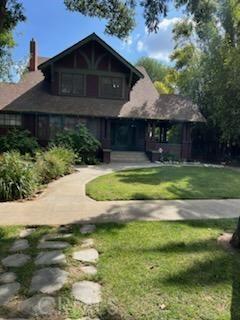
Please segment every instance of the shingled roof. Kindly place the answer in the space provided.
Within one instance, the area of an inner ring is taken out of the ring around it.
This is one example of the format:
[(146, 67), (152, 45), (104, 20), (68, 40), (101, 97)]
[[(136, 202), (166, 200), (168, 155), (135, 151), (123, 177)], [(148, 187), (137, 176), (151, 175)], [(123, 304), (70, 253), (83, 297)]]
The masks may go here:
[[(125, 118), (148, 119), (170, 120), (194, 122), (204, 122), (205, 120), (199, 111), (198, 106), (193, 104), (190, 100), (179, 95), (159, 95), (144, 68), (140, 67), (138, 69), (145, 77), (140, 79), (134, 86), (131, 92), (129, 101), (81, 97), (69, 97), (53, 95), (50, 93), (49, 84), (44, 79), (41, 71), (30, 72), (26, 73), (18, 84), (12, 84), (0, 83), (0, 110), (7, 112), (26, 112), (43, 113), (101, 117), (106, 117), (113, 118), (120, 117)], [(41, 58), (40, 62), (43, 62), (45, 58)]]

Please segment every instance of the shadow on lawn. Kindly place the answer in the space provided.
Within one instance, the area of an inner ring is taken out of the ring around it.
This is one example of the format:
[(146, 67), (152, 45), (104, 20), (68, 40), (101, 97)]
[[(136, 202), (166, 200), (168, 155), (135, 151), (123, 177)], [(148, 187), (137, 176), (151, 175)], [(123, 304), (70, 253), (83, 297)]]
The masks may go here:
[[(225, 252), (223, 249), (216, 247), (216, 256), (209, 260), (201, 261), (195, 261), (191, 267), (174, 275), (169, 276), (165, 281), (168, 285), (183, 287), (190, 286), (199, 286), (203, 287), (208, 286), (213, 286), (218, 284), (232, 282), (231, 315), (231, 320), (240, 320), (240, 252), (232, 251)], [(207, 239), (209, 240), (198, 241), (189, 243), (179, 242), (173, 242), (166, 245), (153, 248), (146, 249), (146, 251), (168, 254), (191, 254), (195, 252), (203, 252), (213, 250), (214, 242), (216, 243), (216, 239)], [(160, 280), (155, 280), (153, 284), (158, 285)]]
[[(156, 168), (138, 169), (133, 171), (129, 170), (121, 172), (117, 172), (116, 175), (120, 182), (133, 185), (137, 185), (139, 184), (153, 186), (160, 186), (162, 183), (171, 182), (171, 185), (165, 187), (166, 192), (168, 192), (172, 195), (174, 199), (188, 199), (195, 198), (199, 199), (218, 198), (230, 198), (239, 197), (239, 194), (228, 195), (227, 192), (234, 192), (233, 185), (237, 186), (239, 183), (239, 175), (230, 170), (226, 172), (217, 168), (202, 168), (188, 167), (185, 168), (181, 167), (173, 167), (161, 168)], [(149, 199), (145, 193), (137, 193), (131, 197), (134, 199)], [(224, 181), (224, 189), (220, 182)], [(152, 198), (151, 194), (150, 198)]]

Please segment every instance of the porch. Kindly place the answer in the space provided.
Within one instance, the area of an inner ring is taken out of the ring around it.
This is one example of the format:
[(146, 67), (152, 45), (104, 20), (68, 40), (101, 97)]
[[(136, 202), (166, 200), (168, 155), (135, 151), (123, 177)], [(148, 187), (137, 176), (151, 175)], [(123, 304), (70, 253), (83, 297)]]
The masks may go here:
[(103, 119), (101, 123), (101, 140), (103, 152), (103, 162), (107, 163), (111, 162), (111, 153), (116, 151), (121, 152), (132, 151), (142, 152), (146, 153), (149, 158), (152, 162), (160, 160), (162, 157), (169, 158), (169, 160), (191, 160), (191, 124), (187, 122), (164, 121), (158, 120), (119, 119)]

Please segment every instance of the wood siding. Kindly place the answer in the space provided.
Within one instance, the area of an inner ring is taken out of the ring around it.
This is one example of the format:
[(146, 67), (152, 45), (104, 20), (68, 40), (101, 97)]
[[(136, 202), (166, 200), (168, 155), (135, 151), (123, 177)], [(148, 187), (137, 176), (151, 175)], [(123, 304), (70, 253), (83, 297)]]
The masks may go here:
[(53, 95), (61, 95), (61, 73), (79, 73), (84, 75), (85, 83), (85, 88), (84, 97), (90, 97), (101, 98), (99, 94), (99, 87), (100, 81), (99, 79), (101, 76), (118, 77), (122, 78), (123, 88), (123, 96), (115, 99), (121, 99), (128, 100), (131, 88), (129, 85), (129, 80), (131, 77), (130, 70), (112, 55), (98, 43), (96, 41), (92, 41), (57, 61), (52, 65), (51, 76), (51, 91)]

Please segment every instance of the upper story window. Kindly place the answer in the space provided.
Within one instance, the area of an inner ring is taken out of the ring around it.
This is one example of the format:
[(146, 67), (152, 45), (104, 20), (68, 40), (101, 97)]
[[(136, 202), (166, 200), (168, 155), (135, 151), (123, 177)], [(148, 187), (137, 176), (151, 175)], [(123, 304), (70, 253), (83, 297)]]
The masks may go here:
[(100, 78), (100, 95), (101, 97), (112, 98), (122, 98), (123, 96), (123, 79), (119, 77), (109, 77), (105, 76)]
[(61, 76), (61, 94), (66, 95), (83, 96), (84, 94), (84, 75), (80, 74), (70, 73), (62, 73)]
[(22, 119), (21, 115), (17, 114), (14, 114), (0, 113), (0, 126), (9, 126), (7, 127), (16, 126), (21, 126), (22, 124)]

